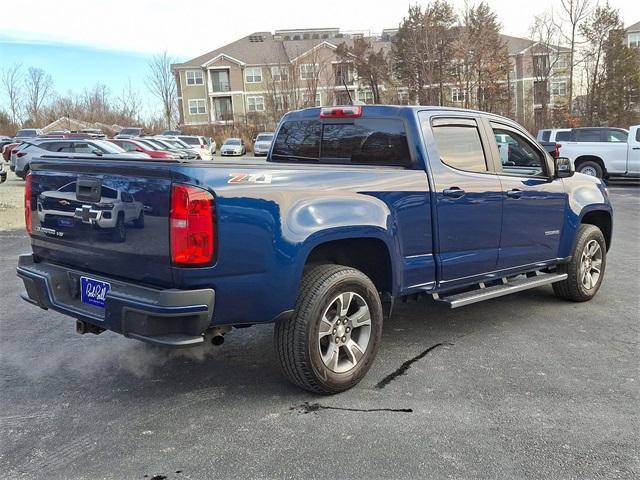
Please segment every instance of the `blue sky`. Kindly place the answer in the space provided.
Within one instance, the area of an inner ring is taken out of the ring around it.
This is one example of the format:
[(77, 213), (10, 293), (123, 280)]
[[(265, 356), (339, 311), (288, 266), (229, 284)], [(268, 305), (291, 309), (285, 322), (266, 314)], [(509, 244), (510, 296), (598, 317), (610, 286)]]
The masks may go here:
[[(51, 43), (15, 41), (0, 38), (0, 51), (1, 67), (21, 63), (25, 70), (32, 66), (41, 68), (52, 76), (54, 83), (54, 88), (61, 96), (71, 91), (79, 93), (86, 88), (90, 88), (99, 82), (108, 86), (113, 97), (119, 96), (130, 80), (133, 88), (139, 93), (145, 105), (145, 111), (149, 113), (153, 110), (154, 100), (149, 93), (145, 83), (148, 69), (148, 63), (153, 54), (110, 50)], [(5, 99), (1, 99), (0, 105), (4, 104)]]

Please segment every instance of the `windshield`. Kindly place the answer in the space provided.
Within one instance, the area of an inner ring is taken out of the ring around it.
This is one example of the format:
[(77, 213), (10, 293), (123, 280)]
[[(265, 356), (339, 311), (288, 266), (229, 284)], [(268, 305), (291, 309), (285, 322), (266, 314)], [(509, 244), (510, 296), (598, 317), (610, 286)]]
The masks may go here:
[(124, 135), (138, 135), (141, 131), (141, 129), (139, 128), (123, 128), (119, 133), (119, 134)]
[(239, 139), (228, 139), (225, 141), (225, 145), (240, 145), (241, 143)]
[(136, 140), (141, 144), (149, 149), (153, 150), (157, 150), (163, 148), (155, 142), (151, 140), (147, 139), (141, 140), (143, 139), (141, 139)]
[(107, 153), (118, 154), (125, 153), (125, 150), (118, 146), (110, 142), (100, 140), (96, 140), (91, 143), (98, 147), (103, 151)]
[(256, 137), (256, 142), (268, 142), (272, 141), (273, 137), (273, 134), (261, 134)]
[(33, 129), (21, 129), (23, 130), (19, 130), (16, 134), (16, 137), (33, 137), (37, 136), (37, 130)]
[(187, 136), (183, 137), (179, 137), (182, 141), (190, 145), (200, 145), (200, 139), (197, 137), (190, 137)]

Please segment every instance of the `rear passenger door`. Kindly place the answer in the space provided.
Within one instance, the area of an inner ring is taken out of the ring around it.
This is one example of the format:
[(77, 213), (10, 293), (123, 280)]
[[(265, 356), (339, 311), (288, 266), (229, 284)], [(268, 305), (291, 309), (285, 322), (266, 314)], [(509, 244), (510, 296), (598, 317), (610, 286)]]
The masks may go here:
[[(553, 178), (550, 161), (545, 151), (522, 132), (506, 124), (483, 120), (492, 137), (491, 148), (502, 188), (502, 229), (497, 268), (500, 270), (523, 267), (540, 262), (557, 258), (564, 219), (566, 203), (566, 196), (562, 180)], [(506, 140), (509, 146), (506, 159), (498, 151), (499, 143)]]
[(440, 271), (439, 280), (446, 285), (489, 273), (496, 269), (500, 236), (502, 201), (501, 187), (498, 177), (492, 168), (491, 157), (477, 119), (472, 116), (431, 117), (425, 112), (421, 112), (421, 122), (429, 159), (428, 163), (433, 183), (432, 187), (436, 208), (436, 256)]

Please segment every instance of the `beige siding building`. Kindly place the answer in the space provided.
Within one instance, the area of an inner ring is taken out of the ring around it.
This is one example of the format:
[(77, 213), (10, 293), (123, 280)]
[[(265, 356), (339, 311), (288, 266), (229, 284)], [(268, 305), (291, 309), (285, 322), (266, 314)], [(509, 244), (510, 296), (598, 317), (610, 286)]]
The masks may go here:
[[(351, 65), (336, 54), (336, 49), (341, 43), (352, 44), (353, 40), (364, 34), (342, 32), (337, 28), (323, 29), (281, 30), (274, 32), (257, 32), (186, 62), (173, 65), (178, 91), (181, 126), (195, 126), (225, 124), (242, 121), (258, 115), (270, 117), (275, 122), (288, 110), (312, 106), (347, 104), (349, 99), (373, 103), (373, 94), (369, 88), (358, 80)], [(522, 123), (528, 123), (528, 119), (537, 119), (555, 106), (567, 102), (566, 51), (558, 48), (542, 48), (532, 40), (503, 36), (508, 50), (512, 69), (505, 81), (509, 87), (512, 116)], [(376, 50), (381, 49), (390, 52), (395, 31), (390, 28), (377, 37), (366, 36)], [(450, 84), (445, 103), (452, 106), (463, 106), (468, 95), (474, 94)], [(404, 104), (409, 102), (408, 91), (401, 87), (385, 92), (385, 102)]]

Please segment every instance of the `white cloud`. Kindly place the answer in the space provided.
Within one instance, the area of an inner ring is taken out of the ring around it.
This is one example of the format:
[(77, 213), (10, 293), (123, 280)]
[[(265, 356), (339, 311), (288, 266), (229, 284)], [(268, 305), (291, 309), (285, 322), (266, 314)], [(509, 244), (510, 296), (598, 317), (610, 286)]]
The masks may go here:
[[(54, 43), (68, 43), (108, 49), (151, 53), (167, 49), (170, 53), (186, 57), (196, 56), (255, 31), (272, 31), (279, 28), (338, 27), (344, 30), (369, 30), (373, 32), (396, 26), (414, 0), (327, 0), (317, 1), (285, 0), (268, 2), (251, 0), (222, 1), (180, 0), (114, 0), (90, 3), (85, 0), (63, 0), (57, 3), (46, 0), (20, 0), (20, 10), (29, 14), (20, 20), (3, 22), (2, 37)], [(506, 33), (525, 37), (534, 15), (554, 6), (558, 9), (558, 0), (517, 1), (511, 0), (487, 0), (490, 5), (498, 14)], [(620, 9), (627, 25), (640, 20), (640, 8), (637, 0), (612, 0), (611, 4)], [(453, 0), (456, 7), (461, 9), (465, 0)]]

